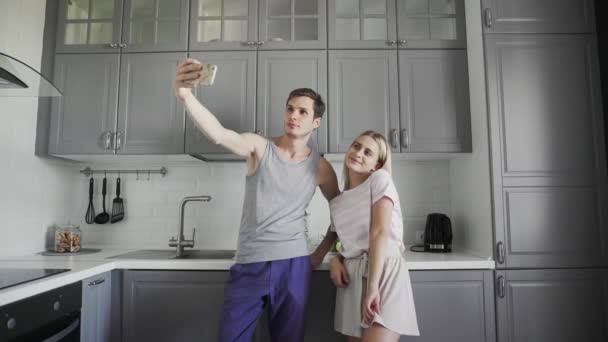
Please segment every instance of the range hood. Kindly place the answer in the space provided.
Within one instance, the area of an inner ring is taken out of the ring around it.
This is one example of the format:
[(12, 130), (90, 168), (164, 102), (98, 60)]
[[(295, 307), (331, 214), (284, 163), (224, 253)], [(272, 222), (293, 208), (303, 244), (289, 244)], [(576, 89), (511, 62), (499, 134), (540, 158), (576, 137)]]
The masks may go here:
[(52, 83), (30, 66), (14, 58), (0, 52), (0, 97), (47, 97), (62, 96), (62, 94)]

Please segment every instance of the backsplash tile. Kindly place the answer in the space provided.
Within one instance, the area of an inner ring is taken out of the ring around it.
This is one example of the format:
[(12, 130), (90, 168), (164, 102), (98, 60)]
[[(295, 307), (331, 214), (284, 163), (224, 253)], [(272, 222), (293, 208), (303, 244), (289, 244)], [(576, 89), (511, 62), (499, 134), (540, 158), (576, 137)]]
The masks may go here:
[[(195, 162), (167, 164), (168, 174), (164, 177), (151, 173), (149, 181), (147, 173), (139, 173), (139, 181), (134, 174), (122, 174), (121, 196), (124, 200), (126, 218), (118, 223), (101, 225), (84, 223), (88, 197), (88, 178), (78, 174), (78, 170), (84, 166), (73, 168), (75, 201), (73, 222), (79, 223), (84, 232), (83, 241), (84, 245), (138, 248), (168, 248), (168, 239), (177, 234), (179, 219), (179, 204), (183, 197), (195, 195), (211, 195), (211, 202), (190, 202), (185, 206), (184, 234), (189, 238), (192, 234), (192, 228), (196, 227), (196, 248), (235, 249), (243, 204), (246, 167), (245, 163), (205, 163)], [(427, 213), (434, 212), (450, 213), (449, 161), (393, 161), (393, 174), (403, 207), (405, 229), (404, 239), (407, 244), (414, 243), (415, 230), (424, 229)], [(308, 209), (309, 235), (310, 240), (318, 241), (326, 231), (329, 223), (329, 210), (320, 190), (317, 190)], [(108, 174), (108, 195), (106, 199), (106, 210), (111, 212), (111, 203), (115, 195), (115, 181), (117, 174)], [(97, 213), (101, 212), (101, 181), (104, 176), (96, 173), (94, 205)], [(146, 166), (138, 165), (87, 165), (95, 169), (156, 168), (161, 165)], [(341, 184), (342, 162), (332, 162)]]

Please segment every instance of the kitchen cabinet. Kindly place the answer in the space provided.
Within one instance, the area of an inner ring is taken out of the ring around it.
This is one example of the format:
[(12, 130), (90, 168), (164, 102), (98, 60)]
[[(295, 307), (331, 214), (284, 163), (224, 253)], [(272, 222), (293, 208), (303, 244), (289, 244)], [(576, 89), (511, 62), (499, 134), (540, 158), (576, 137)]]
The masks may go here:
[[(284, 133), (284, 116), (287, 97), (292, 89), (309, 87), (321, 94), (327, 101), (327, 64), (326, 51), (309, 50), (311, 51), (265, 51), (253, 52), (237, 51), (192, 53), (191, 57), (210, 63), (218, 64), (218, 72), (213, 87), (197, 87), (197, 96), (218, 118), (223, 125), (238, 132), (256, 132), (268, 137), (279, 136)], [(226, 153), (225, 149), (211, 143), (200, 133), (191, 120), (187, 119), (186, 154), (203, 154)], [(327, 152), (327, 113), (324, 113), (321, 126), (313, 135), (310, 145), (320, 152)]]
[(463, 0), (375, 0), (371, 1), (357, 0), (328, 0), (328, 16), (329, 48), (344, 49), (394, 49), (464, 48), (466, 47), (466, 33)]
[(216, 341), (218, 337), (222, 310), (224, 288), (229, 276), (228, 271), (161, 271), (125, 270), (123, 282), (123, 309), (122, 338), (123, 342), (134, 341)]
[(502, 35), (485, 35), (486, 66), (493, 189), (498, 268), (585, 267), (607, 265), (607, 241), (602, 227), (606, 227), (606, 165), (603, 141), (597, 58), (595, 39), (592, 35)]
[(493, 272), (489, 270), (446, 270), (434, 271), (410, 271), (414, 299), (420, 332), (420, 336), (401, 336), (400, 342), (420, 341), (429, 342), (433, 341), (484, 342), (496, 341)]
[(548, 269), (544, 270), (496, 270), (496, 302), (498, 342), (535, 341), (541, 342), (570, 341), (583, 341), (598, 342), (608, 340), (608, 273), (606, 269)]
[(595, 32), (594, 0), (533, 0), (482, 0), (483, 22), (484, 33), (590, 33)]
[(176, 65), (186, 57), (186, 53), (165, 53), (143, 54), (57, 54), (55, 60), (55, 83), (65, 96), (52, 99), (49, 153), (54, 155), (71, 154), (178, 154), (184, 152), (184, 110), (174, 97), (173, 82)]
[(327, 21), (325, 0), (236, 0), (192, 0), (192, 8), (190, 20), (190, 49), (194, 51), (231, 50), (322, 49), (326, 48), (326, 31)]
[(330, 152), (345, 152), (353, 141), (361, 132), (370, 129), (383, 133), (388, 139), (393, 152), (470, 152), (470, 117), (468, 89), (461, 84), (468, 84), (466, 50), (418, 50), (414, 51), (360, 50), (330, 50), (329, 55), (329, 79), (330, 93), (334, 94), (329, 102)]
[(400, 134), (401, 152), (471, 152), (471, 130), (468, 79), (467, 56), (466, 50), (409, 50), (399, 52), (399, 89), (400, 111)]
[(114, 53), (118, 52), (187, 51), (189, 0), (166, 1), (161, 0), (59, 0), (56, 53)]
[(82, 297), (81, 320), (81, 341), (96, 342), (113, 341), (111, 337), (112, 329), (111, 330), (112, 316), (112, 272), (107, 272), (93, 276), (82, 281)]

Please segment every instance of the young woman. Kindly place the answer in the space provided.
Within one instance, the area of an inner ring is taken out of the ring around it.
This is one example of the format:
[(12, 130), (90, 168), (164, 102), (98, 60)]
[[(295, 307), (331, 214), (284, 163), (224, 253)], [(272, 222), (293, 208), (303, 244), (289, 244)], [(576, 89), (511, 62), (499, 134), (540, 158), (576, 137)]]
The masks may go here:
[(330, 229), (336, 232), (341, 243), (340, 254), (332, 259), (330, 265), (330, 273), (332, 280), (338, 288), (336, 300), (335, 329), (342, 334), (349, 336), (349, 341), (398, 341), (400, 335), (419, 335), (410, 279), (403, 256), (403, 223), (398, 194), (391, 177), (391, 165), (390, 150), (385, 138), (380, 134), (373, 131), (366, 131), (356, 138), (345, 155), (344, 168), (344, 191), (330, 202), (332, 225)]

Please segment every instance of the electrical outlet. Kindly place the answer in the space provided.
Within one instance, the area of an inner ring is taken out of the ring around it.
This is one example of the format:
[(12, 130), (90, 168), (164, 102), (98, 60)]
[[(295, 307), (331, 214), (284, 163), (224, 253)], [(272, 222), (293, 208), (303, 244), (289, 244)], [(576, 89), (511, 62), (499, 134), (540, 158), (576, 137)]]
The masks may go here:
[(417, 230), (416, 232), (415, 239), (415, 243), (418, 244), (423, 244), (424, 242), (424, 230)]

